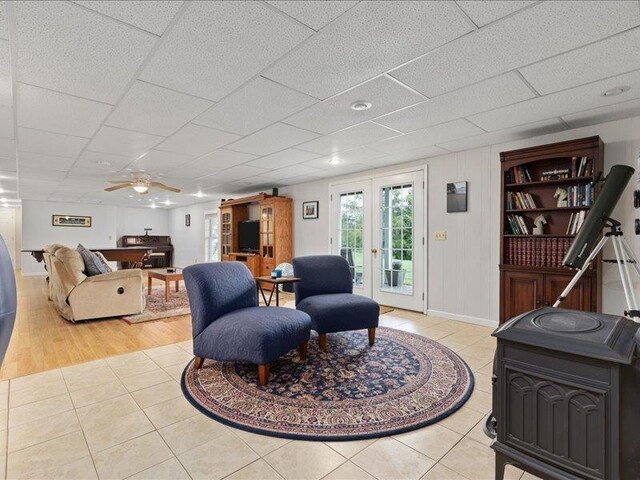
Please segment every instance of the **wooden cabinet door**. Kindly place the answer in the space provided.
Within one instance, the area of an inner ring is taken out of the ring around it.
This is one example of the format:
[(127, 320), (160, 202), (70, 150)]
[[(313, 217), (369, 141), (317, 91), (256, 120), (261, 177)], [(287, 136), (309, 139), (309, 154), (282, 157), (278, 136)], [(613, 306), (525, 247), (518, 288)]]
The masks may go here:
[(502, 302), (503, 305), (501, 318), (501, 322), (506, 321), (518, 315), (540, 307), (544, 298), (543, 291), (544, 283), (542, 274), (510, 271), (505, 271), (503, 274), (503, 284), (504, 288)]
[[(561, 303), (560, 308), (588, 311), (592, 311), (592, 278), (583, 276), (573, 288), (565, 300)], [(553, 305), (558, 297), (567, 286), (573, 277), (572, 275), (554, 274), (545, 274), (545, 305)]]

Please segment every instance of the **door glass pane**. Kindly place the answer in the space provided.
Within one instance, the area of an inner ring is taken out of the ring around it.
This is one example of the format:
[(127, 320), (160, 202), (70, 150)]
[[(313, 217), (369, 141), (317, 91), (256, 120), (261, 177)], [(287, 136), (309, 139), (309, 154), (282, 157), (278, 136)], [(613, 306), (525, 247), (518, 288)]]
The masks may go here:
[[(218, 214), (207, 214), (205, 217), (205, 258), (207, 262), (219, 261), (219, 238), (218, 234), (219, 230), (219, 218)], [(223, 244), (228, 241), (229, 234), (223, 233)], [(223, 222), (225, 218), (223, 215)]]
[(349, 264), (354, 286), (358, 288), (362, 288), (364, 267), (363, 262), (363, 239), (364, 231), (363, 227), (364, 205), (364, 196), (362, 191), (341, 194), (339, 200), (339, 219), (338, 223), (339, 227), (337, 249), (339, 254), (346, 259)]
[(404, 184), (382, 187), (380, 191), (381, 196), (380, 223), (380, 257), (382, 276), (380, 280), (382, 290), (402, 294), (413, 295), (413, 220), (414, 212), (413, 203), (414, 195), (413, 184)]

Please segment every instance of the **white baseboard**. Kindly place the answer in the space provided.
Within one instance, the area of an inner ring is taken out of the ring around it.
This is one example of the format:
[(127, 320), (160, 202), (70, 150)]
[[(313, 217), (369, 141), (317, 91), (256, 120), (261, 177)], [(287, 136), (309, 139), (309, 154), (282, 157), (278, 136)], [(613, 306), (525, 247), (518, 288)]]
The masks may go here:
[(498, 328), (499, 322), (496, 320), (492, 320), (476, 317), (469, 316), (458, 314), (428, 309), (427, 311), (427, 315), (432, 316), (444, 318), (463, 322), (473, 324), (494, 328)]

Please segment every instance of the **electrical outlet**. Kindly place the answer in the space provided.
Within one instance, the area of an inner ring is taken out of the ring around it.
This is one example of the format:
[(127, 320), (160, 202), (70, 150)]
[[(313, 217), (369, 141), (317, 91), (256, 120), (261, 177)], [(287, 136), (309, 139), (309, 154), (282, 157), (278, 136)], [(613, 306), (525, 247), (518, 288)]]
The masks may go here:
[(447, 237), (447, 232), (443, 230), (441, 231), (436, 231), (434, 235), (436, 241), (445, 241)]

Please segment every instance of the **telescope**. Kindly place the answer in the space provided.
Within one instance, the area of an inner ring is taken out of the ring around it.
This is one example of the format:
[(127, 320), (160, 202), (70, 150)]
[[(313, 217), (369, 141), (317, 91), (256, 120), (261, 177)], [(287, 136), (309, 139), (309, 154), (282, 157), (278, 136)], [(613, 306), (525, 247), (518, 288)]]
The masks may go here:
[[(633, 252), (624, 238), (620, 222), (611, 218), (612, 213), (635, 170), (627, 165), (615, 165), (611, 169), (597, 198), (586, 217), (583, 224), (562, 261), (563, 266), (578, 270), (566, 289), (562, 292), (553, 306), (557, 308), (566, 297), (592, 263), (608, 241), (612, 242), (616, 260), (603, 260), (609, 263), (616, 263), (619, 271), (628, 308), (624, 313), (635, 320), (640, 322), (640, 311), (633, 286), (630, 266), (640, 275), (640, 267), (634, 256)], [(601, 237), (602, 231), (607, 230)]]

